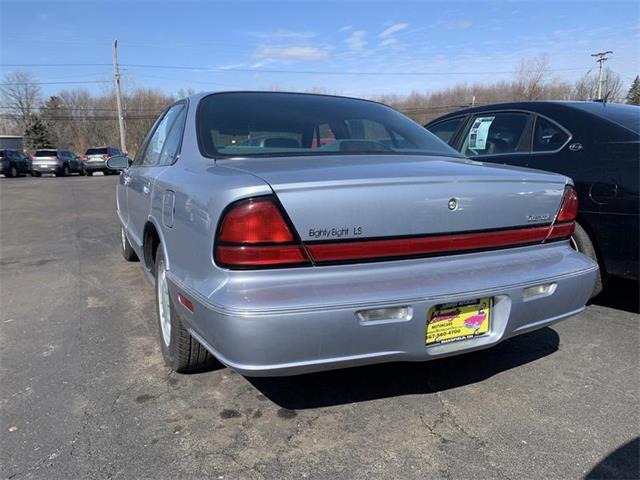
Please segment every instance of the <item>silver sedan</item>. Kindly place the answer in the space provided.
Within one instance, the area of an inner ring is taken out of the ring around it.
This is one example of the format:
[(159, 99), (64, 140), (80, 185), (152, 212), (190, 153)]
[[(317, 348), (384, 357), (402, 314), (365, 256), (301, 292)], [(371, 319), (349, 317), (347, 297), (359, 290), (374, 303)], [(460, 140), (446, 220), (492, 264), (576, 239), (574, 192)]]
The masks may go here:
[[(214, 358), (247, 376), (285, 375), (389, 361), (423, 361), (490, 347), (505, 339), (557, 322), (583, 310), (596, 278), (597, 264), (569, 246), (578, 204), (571, 180), (561, 175), (469, 161), (401, 113), (376, 102), (333, 96), (268, 92), (226, 92), (195, 95), (173, 104), (158, 118), (131, 164), (125, 156), (111, 157), (108, 167), (121, 170), (116, 195), (123, 254), (127, 260), (139, 260), (156, 289), (159, 337), (166, 363), (179, 372), (203, 368)], [(481, 130), (477, 130), (476, 144), (486, 141)]]

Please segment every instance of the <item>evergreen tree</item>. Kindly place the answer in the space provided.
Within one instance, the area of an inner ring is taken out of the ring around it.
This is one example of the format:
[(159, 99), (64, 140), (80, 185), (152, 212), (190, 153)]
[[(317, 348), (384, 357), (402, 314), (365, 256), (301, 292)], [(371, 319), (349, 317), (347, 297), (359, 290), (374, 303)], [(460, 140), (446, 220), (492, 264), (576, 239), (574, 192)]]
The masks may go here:
[(47, 124), (42, 120), (38, 114), (31, 114), (27, 120), (24, 132), (24, 139), (26, 147), (33, 150), (41, 148), (54, 147), (53, 143), (54, 143), (51, 133)]
[(626, 103), (634, 105), (640, 105), (640, 76), (637, 75), (632, 83), (630, 88), (626, 97)]

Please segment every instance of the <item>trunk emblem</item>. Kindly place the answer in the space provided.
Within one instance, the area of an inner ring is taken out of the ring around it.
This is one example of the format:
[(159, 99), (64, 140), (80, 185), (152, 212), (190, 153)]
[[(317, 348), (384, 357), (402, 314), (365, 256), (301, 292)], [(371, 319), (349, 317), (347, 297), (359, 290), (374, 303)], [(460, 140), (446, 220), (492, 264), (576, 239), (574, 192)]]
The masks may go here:
[(450, 198), (448, 202), (448, 208), (453, 211), (454, 210), (456, 210), (458, 206), (458, 202), (456, 198)]

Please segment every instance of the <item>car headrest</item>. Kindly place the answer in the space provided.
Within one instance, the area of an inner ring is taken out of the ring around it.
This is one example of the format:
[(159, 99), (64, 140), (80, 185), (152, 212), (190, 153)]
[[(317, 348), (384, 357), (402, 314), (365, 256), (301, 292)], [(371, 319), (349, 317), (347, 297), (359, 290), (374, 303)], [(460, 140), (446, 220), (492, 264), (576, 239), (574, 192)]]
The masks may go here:
[(299, 148), (300, 146), (298, 141), (292, 138), (278, 137), (273, 138), (269, 138), (264, 141), (264, 147), (285, 148)]

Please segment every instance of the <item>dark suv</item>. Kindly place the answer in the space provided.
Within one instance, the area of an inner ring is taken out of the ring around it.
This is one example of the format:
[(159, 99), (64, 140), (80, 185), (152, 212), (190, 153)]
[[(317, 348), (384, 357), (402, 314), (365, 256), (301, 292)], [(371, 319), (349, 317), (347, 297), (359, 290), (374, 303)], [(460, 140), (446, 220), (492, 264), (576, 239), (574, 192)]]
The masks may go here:
[(18, 150), (8, 149), (0, 149), (0, 174), (2, 174), (6, 177), (11, 177), (22, 176), (27, 173), (31, 173), (31, 159), (26, 155)]
[(91, 176), (94, 172), (99, 171), (106, 175), (113, 174), (117, 174), (118, 172), (110, 169), (106, 166), (106, 162), (110, 157), (115, 156), (122, 155), (121, 150), (115, 147), (90, 147), (82, 158), (87, 175)]
[(32, 161), (32, 175), (39, 176), (44, 173), (52, 173), (58, 176), (67, 176), (74, 172), (84, 175), (84, 163), (72, 152), (67, 150), (57, 149), (39, 149), (34, 153)]

